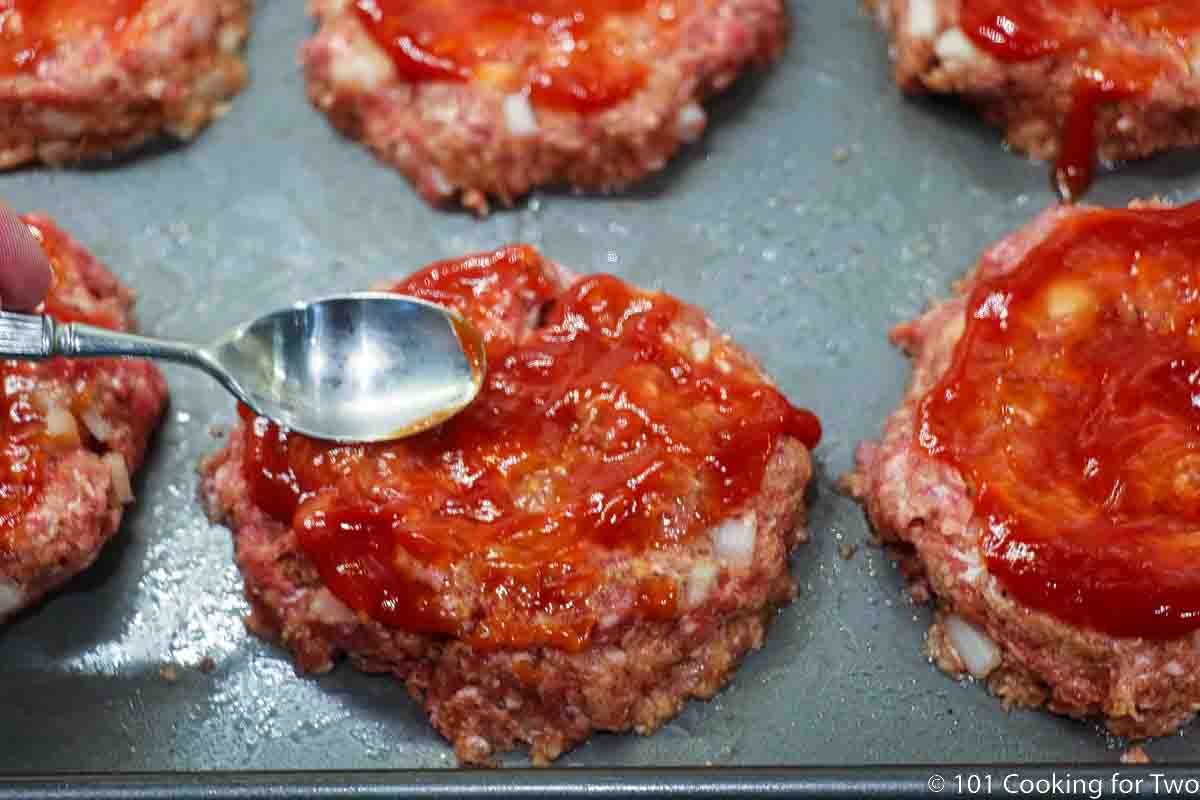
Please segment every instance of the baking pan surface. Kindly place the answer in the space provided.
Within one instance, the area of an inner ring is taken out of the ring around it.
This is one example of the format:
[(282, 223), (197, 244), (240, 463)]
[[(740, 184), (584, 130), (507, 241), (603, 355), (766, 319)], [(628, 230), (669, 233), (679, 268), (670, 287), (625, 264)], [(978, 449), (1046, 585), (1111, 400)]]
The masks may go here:
[[(710, 703), (693, 703), (654, 737), (598, 735), (560, 760), (561, 766), (827, 765), (965, 762), (1116, 762), (1124, 744), (1086, 724), (1030, 712), (1007, 712), (978, 685), (954, 683), (929, 665), (920, 648), (929, 613), (903, 599), (899, 578), (882, 552), (870, 546), (862, 513), (834, 489), (857, 441), (874, 435), (902, 392), (908, 365), (887, 343), (887, 330), (946, 292), (986, 244), (1017, 227), (1052, 200), (1045, 168), (1003, 151), (996, 133), (953, 104), (901, 99), (890, 83), (884, 42), (851, 0), (793, 0), (794, 37), (782, 63), (715, 101), (711, 132), (660, 175), (627, 196), (597, 198), (545, 192), (485, 220), (428, 209), (401, 178), (337, 135), (306, 103), (295, 50), (311, 28), (297, 2), (260, 0), (249, 52), (253, 81), (226, 117), (190, 147), (161, 147), (115, 164), (61, 171), (27, 170), (0, 176), (0, 197), (21, 210), (47, 210), (140, 292), (139, 314), (146, 333), (203, 340), (270, 307), (330, 292), (363, 288), (436, 259), (523, 240), (575, 269), (608, 271), (695, 302), (760, 359), (793, 401), (817, 411), (826, 427), (811, 504), (812, 541), (794, 559), (802, 594), (775, 619), (766, 647), (746, 660), (731, 686)], [(92, 571), (0, 634), (0, 771), (363, 770), (454, 766), (453, 756), (397, 682), (340, 668), (320, 678), (297, 677), (286, 654), (249, 636), (228, 531), (208, 522), (196, 500), (196, 464), (234, 417), (234, 403), (214, 382), (168, 367), (173, 402), (122, 532)], [(1178, 201), (1196, 196), (1200, 158), (1173, 155), (1102, 177), (1090, 200), (1118, 204), (1155, 193)], [(1187, 759), (1196, 748), (1186, 734), (1150, 743), (1154, 760)]]

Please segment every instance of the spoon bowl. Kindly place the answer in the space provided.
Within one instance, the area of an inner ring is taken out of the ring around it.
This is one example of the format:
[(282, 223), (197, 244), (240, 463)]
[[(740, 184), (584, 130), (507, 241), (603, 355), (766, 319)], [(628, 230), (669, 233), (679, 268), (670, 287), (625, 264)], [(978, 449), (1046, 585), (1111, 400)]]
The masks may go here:
[(294, 431), (321, 438), (348, 441), (374, 441), (397, 438), (430, 428), (466, 407), (480, 391), (485, 366), (480, 334), (455, 313), (425, 301), (383, 293), (360, 293), (319, 299), (276, 311), (234, 329), (207, 349), (237, 385), (229, 387), (248, 407)]
[(402, 438), (431, 428), (465, 408), (481, 390), (487, 365), (482, 336), (476, 328), (452, 310), (419, 299), (387, 293), (358, 293), (322, 298), (275, 311), (238, 326), (206, 347), (127, 334), (77, 323), (59, 324), (47, 317), (0, 312), (0, 357), (23, 358), (119, 356), (162, 359), (197, 367), (217, 378), (231, 393), (257, 413), (301, 434), (333, 441), (368, 442)]

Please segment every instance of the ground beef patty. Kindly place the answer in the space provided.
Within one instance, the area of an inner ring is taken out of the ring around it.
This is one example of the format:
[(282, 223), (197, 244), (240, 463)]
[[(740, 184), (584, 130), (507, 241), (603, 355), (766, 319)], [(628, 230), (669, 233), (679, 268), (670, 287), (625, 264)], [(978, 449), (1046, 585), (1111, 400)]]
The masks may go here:
[(662, 167), (682, 144), (699, 138), (708, 119), (700, 103), (708, 94), (726, 88), (746, 66), (771, 62), (783, 48), (788, 26), (782, 0), (553, 0), (511, 3), (482, 2), (463, 7), (430, 2), (409, 3), (398, 0), (312, 0), (310, 7), (321, 27), (302, 52), (311, 101), (346, 135), (364, 141), (379, 157), (404, 173), (430, 203), (441, 205), (458, 199), (467, 207), (486, 214), (490, 197), (507, 205), (536, 186), (554, 184), (594, 191), (615, 191)]
[[(129, 477), (140, 467), (149, 439), (166, 403), (166, 385), (160, 373), (149, 362), (117, 359), (75, 360), (57, 359), (43, 362), (0, 361), (5, 394), (0, 400), (0, 589), (0, 620), (5, 620), (92, 564), (106, 541), (117, 531), (124, 506), (133, 500)], [(45, 307), (37, 309), (65, 321), (80, 321), (120, 330), (133, 330), (133, 294), (48, 218), (34, 215), (24, 218), (50, 257), (55, 277)]]
[(181, 139), (189, 139), (226, 110), (229, 99), (243, 87), (246, 72), (238, 53), (246, 37), (252, 0), (6, 0), (0, 3), (0, 170), (35, 161), (59, 165), (126, 151), (165, 131)]
[(526, 742), (535, 763), (547, 763), (596, 730), (652, 732), (679, 711), (686, 698), (713, 696), (748, 650), (760, 646), (771, 611), (794, 594), (787, 553), (805, 538), (803, 492), (812, 472), (808, 450), (820, 435), (815, 417), (790, 406), (749, 358), (711, 326), (698, 309), (606, 276), (574, 277), (526, 247), (514, 247), (430, 267), (391, 288), (456, 308), (484, 330), (490, 371), (482, 395), (461, 415), (432, 431), (394, 444), (333, 447), (282, 432), (247, 411), (225, 447), (203, 464), (203, 492), (213, 516), (231, 524), (255, 633), (284, 643), (304, 671), (325, 672), (342, 653), (365, 672), (389, 672), (404, 682), (464, 763), (489, 764), (494, 754)]
[(988, 120), (1005, 128), (1008, 144), (1041, 159), (1059, 159), (1059, 182), (1068, 194), (1079, 192), (1086, 184), (1093, 151), (1106, 160), (1138, 158), (1169, 148), (1200, 146), (1200, 79), (1195, 74), (1200, 52), (1200, 8), (1191, 3), (1167, 2), (1119, 3), (1112, 0), (1042, 0), (1036, 3), (1014, 3), (1003, 0), (864, 0), (892, 37), (896, 82), (906, 90), (960, 95), (978, 108)]
[(1178, 209), (1147, 207), (1117, 211), (1064, 206), (1044, 213), (1028, 226), (990, 248), (953, 298), (894, 330), (891, 338), (913, 356), (912, 385), (878, 441), (862, 444), (847, 489), (864, 504), (877, 534), (898, 549), (915, 598), (935, 600), (937, 612), (926, 643), (935, 664), (952, 675), (973, 674), (1009, 704), (1039, 706), (1074, 717), (1099, 716), (1119, 735), (1166, 735), (1191, 718), (1200, 703), (1200, 581), (1190, 549), (1200, 522), (1197, 513), (1195, 381), (1199, 375), (1192, 341), (1200, 314), (1200, 205)]

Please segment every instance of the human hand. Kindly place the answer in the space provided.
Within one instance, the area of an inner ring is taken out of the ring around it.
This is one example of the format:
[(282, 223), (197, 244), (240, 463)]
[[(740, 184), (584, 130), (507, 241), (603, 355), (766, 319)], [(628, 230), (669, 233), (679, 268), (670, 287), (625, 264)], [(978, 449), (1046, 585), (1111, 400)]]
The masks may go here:
[(19, 217), (4, 204), (0, 202), (0, 307), (12, 310), (28, 310), (41, 303), (49, 289), (51, 280), (51, 270), (49, 262), (42, 248)]

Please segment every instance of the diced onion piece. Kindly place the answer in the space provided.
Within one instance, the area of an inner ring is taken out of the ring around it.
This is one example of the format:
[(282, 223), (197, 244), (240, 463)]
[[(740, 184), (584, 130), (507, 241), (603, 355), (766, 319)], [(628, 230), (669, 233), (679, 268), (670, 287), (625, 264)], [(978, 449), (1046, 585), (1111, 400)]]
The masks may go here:
[(752, 563), (753, 559), (757, 525), (755, 514), (751, 512), (738, 517), (730, 518), (724, 521), (713, 530), (712, 534), (715, 551), (719, 558), (731, 566), (738, 567), (747, 567)]
[(111, 438), (114, 432), (113, 426), (101, 415), (93, 409), (89, 408), (82, 412), (80, 418), (91, 433), (99, 442), (108, 442)]
[(677, 134), (681, 140), (688, 143), (696, 141), (703, 133), (707, 120), (707, 116), (703, 108), (694, 101), (681, 107), (677, 114), (676, 122)]
[(344, 89), (366, 92), (375, 91), (394, 75), (394, 64), (387, 55), (375, 48), (353, 48), (339, 42), (334, 48), (330, 62), (330, 77), (333, 83)]
[(114, 497), (119, 504), (124, 505), (133, 501), (134, 497), (129, 472), (123, 455), (114, 451), (104, 455), (103, 460), (109, 468), (112, 478), (112, 489)]
[(930, 39), (936, 33), (938, 20), (937, 13), (933, 0), (910, 0), (908, 8), (907, 29), (908, 35), (913, 38), (919, 38)]
[(685, 598), (687, 605), (693, 608), (702, 605), (708, 598), (716, 584), (719, 573), (718, 565), (708, 561), (704, 561), (695, 565), (690, 572), (686, 583)]
[(218, 37), (218, 45), (221, 51), (227, 53), (232, 53), (237, 51), (241, 45), (243, 37), (237, 26), (233, 25), (225, 25), (220, 31)]
[(961, 30), (953, 27), (942, 34), (935, 43), (935, 53), (942, 62), (956, 62), (970, 65), (984, 62), (984, 56)]
[(628, 656), (626, 652), (616, 647), (609, 647), (604, 652), (604, 659), (616, 667), (624, 667), (628, 661)]
[(327, 624), (347, 624), (356, 622), (357, 618), (354, 612), (326, 588), (321, 588), (314, 595), (310, 603), (309, 611), (320, 621)]
[(51, 406), (47, 412), (46, 419), (47, 435), (63, 445), (77, 445), (80, 441), (80, 434), (75, 417), (69, 410), (61, 406)]
[(503, 101), (503, 111), (507, 129), (515, 136), (522, 137), (536, 135), (539, 130), (538, 122), (528, 98), (524, 93), (514, 93), (506, 96)]
[(1001, 653), (995, 643), (983, 632), (957, 615), (949, 615), (944, 621), (943, 625), (948, 639), (969, 672), (976, 678), (985, 678), (1001, 664)]
[(25, 604), (25, 594), (21, 587), (16, 583), (0, 577), (0, 617), (6, 616), (19, 609)]
[(436, 166), (431, 165), (428, 172), (429, 183), (431, 187), (438, 196), (448, 196), (452, 194), (454, 190), (454, 186), (450, 182), (442, 171)]

